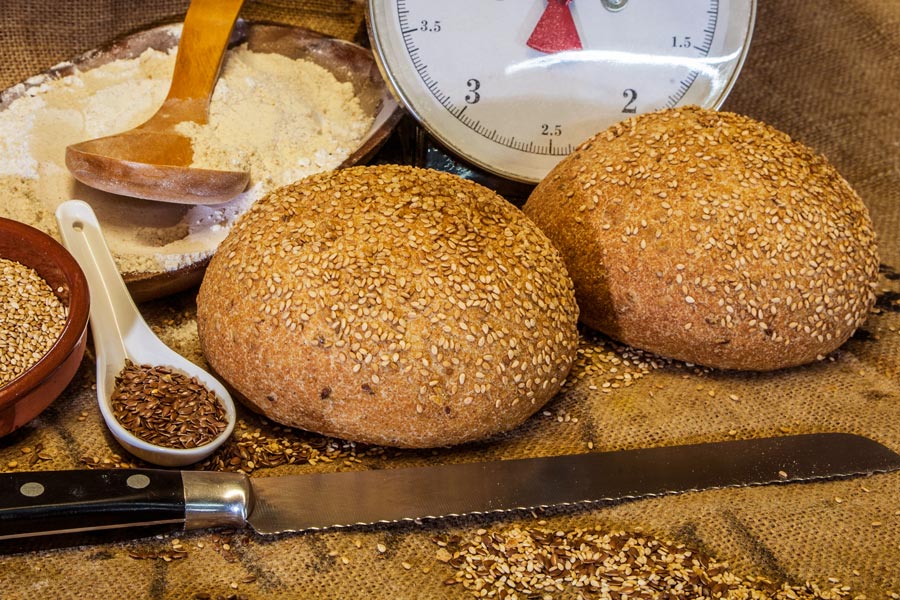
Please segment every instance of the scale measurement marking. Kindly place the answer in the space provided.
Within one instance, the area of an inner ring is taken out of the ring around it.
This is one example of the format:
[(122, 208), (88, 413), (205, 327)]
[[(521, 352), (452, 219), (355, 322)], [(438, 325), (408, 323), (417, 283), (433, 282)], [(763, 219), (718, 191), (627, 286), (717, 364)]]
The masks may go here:
[(666, 105), (668, 107), (674, 107), (680, 99), (684, 96), (693, 84), (699, 74), (699, 73), (695, 71), (691, 75), (688, 80), (682, 81), (679, 88), (680, 94), (674, 94), (670, 96)]
[[(456, 119), (471, 130), (493, 142), (515, 150), (535, 154), (565, 156), (572, 152), (577, 145), (572, 143), (555, 147), (552, 138), (548, 138), (546, 144), (537, 143), (533, 140), (518, 140), (514, 135), (510, 136), (499, 135), (496, 129), (490, 130), (478, 119), (474, 119), (465, 113), (469, 104), (459, 106), (453, 102), (450, 94), (441, 90), (436, 79), (431, 76), (428, 69), (429, 65), (421, 59), (419, 46), (415, 45), (414, 33), (426, 30), (411, 26), (408, 22), (409, 11), (406, 0), (396, 0), (397, 16), (400, 27), (400, 33), (412, 64), (425, 86), (436, 100)], [(719, 0), (710, 0), (711, 6), (706, 12), (709, 16), (706, 27), (703, 31), (703, 44), (692, 46), (700, 56), (708, 56), (715, 38), (720, 9)], [(656, 108), (671, 108), (678, 104), (688, 92), (699, 76), (700, 72), (696, 70), (691, 72), (680, 82), (676, 92), (669, 96), (665, 105)]]
[(489, 132), (485, 126), (480, 121), (463, 114), (468, 107), (464, 106), (458, 110), (455, 105), (442, 102), (442, 105), (467, 127), (489, 140), (509, 148), (528, 153), (558, 156), (566, 156), (573, 151), (576, 145), (571, 143), (564, 146), (553, 146), (552, 139), (548, 140), (548, 145), (536, 145), (533, 140), (527, 141), (518, 140), (513, 136), (507, 140), (497, 134), (496, 130)]
[[(707, 24), (707, 28), (703, 31), (706, 35), (704, 39), (704, 45), (698, 48), (700, 56), (708, 56), (715, 34), (716, 29), (718, 25), (719, 5), (719, 0), (711, 0), (712, 7), (706, 12), (709, 16)], [(687, 93), (696, 80), (699, 75), (699, 71), (692, 71), (685, 79), (681, 81), (678, 90), (675, 94), (669, 96), (668, 101), (662, 108), (671, 108), (677, 105)]]

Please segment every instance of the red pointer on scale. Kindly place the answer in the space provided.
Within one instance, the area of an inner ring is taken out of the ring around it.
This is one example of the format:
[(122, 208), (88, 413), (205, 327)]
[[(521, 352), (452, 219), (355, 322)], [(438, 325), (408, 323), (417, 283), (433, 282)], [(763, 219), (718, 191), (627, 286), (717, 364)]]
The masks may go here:
[(569, 6), (572, 0), (548, 0), (547, 5), (533, 32), (527, 41), (527, 45), (536, 50), (547, 53), (552, 53), (570, 50), (581, 50), (582, 46)]

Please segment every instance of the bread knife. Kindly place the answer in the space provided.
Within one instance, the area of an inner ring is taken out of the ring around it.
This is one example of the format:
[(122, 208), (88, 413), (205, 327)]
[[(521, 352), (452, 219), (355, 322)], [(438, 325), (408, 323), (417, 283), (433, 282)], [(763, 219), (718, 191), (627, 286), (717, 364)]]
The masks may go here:
[(899, 455), (871, 439), (847, 433), (823, 433), (559, 456), (404, 468), (249, 478), (242, 473), (140, 469), (83, 470), (0, 473), (0, 535), (5, 551), (31, 536), (54, 536), (100, 530), (124, 530), (128, 537), (139, 537), (151, 527), (176, 530), (218, 527), (249, 527), (263, 535), (385, 523), (634, 499), (719, 488), (801, 482), (876, 474), (900, 469)]

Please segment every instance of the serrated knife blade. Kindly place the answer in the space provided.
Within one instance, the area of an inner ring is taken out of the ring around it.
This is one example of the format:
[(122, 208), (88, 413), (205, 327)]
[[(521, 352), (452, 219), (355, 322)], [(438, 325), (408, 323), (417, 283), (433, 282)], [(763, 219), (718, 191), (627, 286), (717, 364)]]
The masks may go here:
[[(317, 474), (288, 478), (263, 478), (254, 480), (255, 507), (247, 520), (258, 533), (274, 533), (462, 515), (532, 509), (545, 507), (633, 499), (717, 488), (808, 481), (884, 472), (900, 468), (900, 456), (868, 438), (847, 434), (814, 434), (560, 456), (386, 470)], [(297, 502), (297, 498), (316, 498), (314, 503)]]
[(822, 433), (559, 456), (391, 469), (252, 478), (236, 473), (127, 469), (0, 474), (0, 540), (15, 540), (29, 537), (128, 528), (167, 526), (174, 529), (248, 525), (261, 535), (569, 505), (633, 499), (727, 487), (804, 482), (884, 473), (900, 469), (900, 455), (867, 437), (843, 433)]

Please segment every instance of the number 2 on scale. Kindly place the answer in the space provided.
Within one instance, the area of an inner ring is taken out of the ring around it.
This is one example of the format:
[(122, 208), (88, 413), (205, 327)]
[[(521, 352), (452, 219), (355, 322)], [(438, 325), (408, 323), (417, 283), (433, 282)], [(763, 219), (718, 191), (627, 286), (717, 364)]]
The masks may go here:
[(622, 113), (635, 114), (637, 111), (636, 107), (637, 93), (635, 89), (628, 88), (623, 91), (622, 96), (626, 99), (626, 103), (622, 110)]

